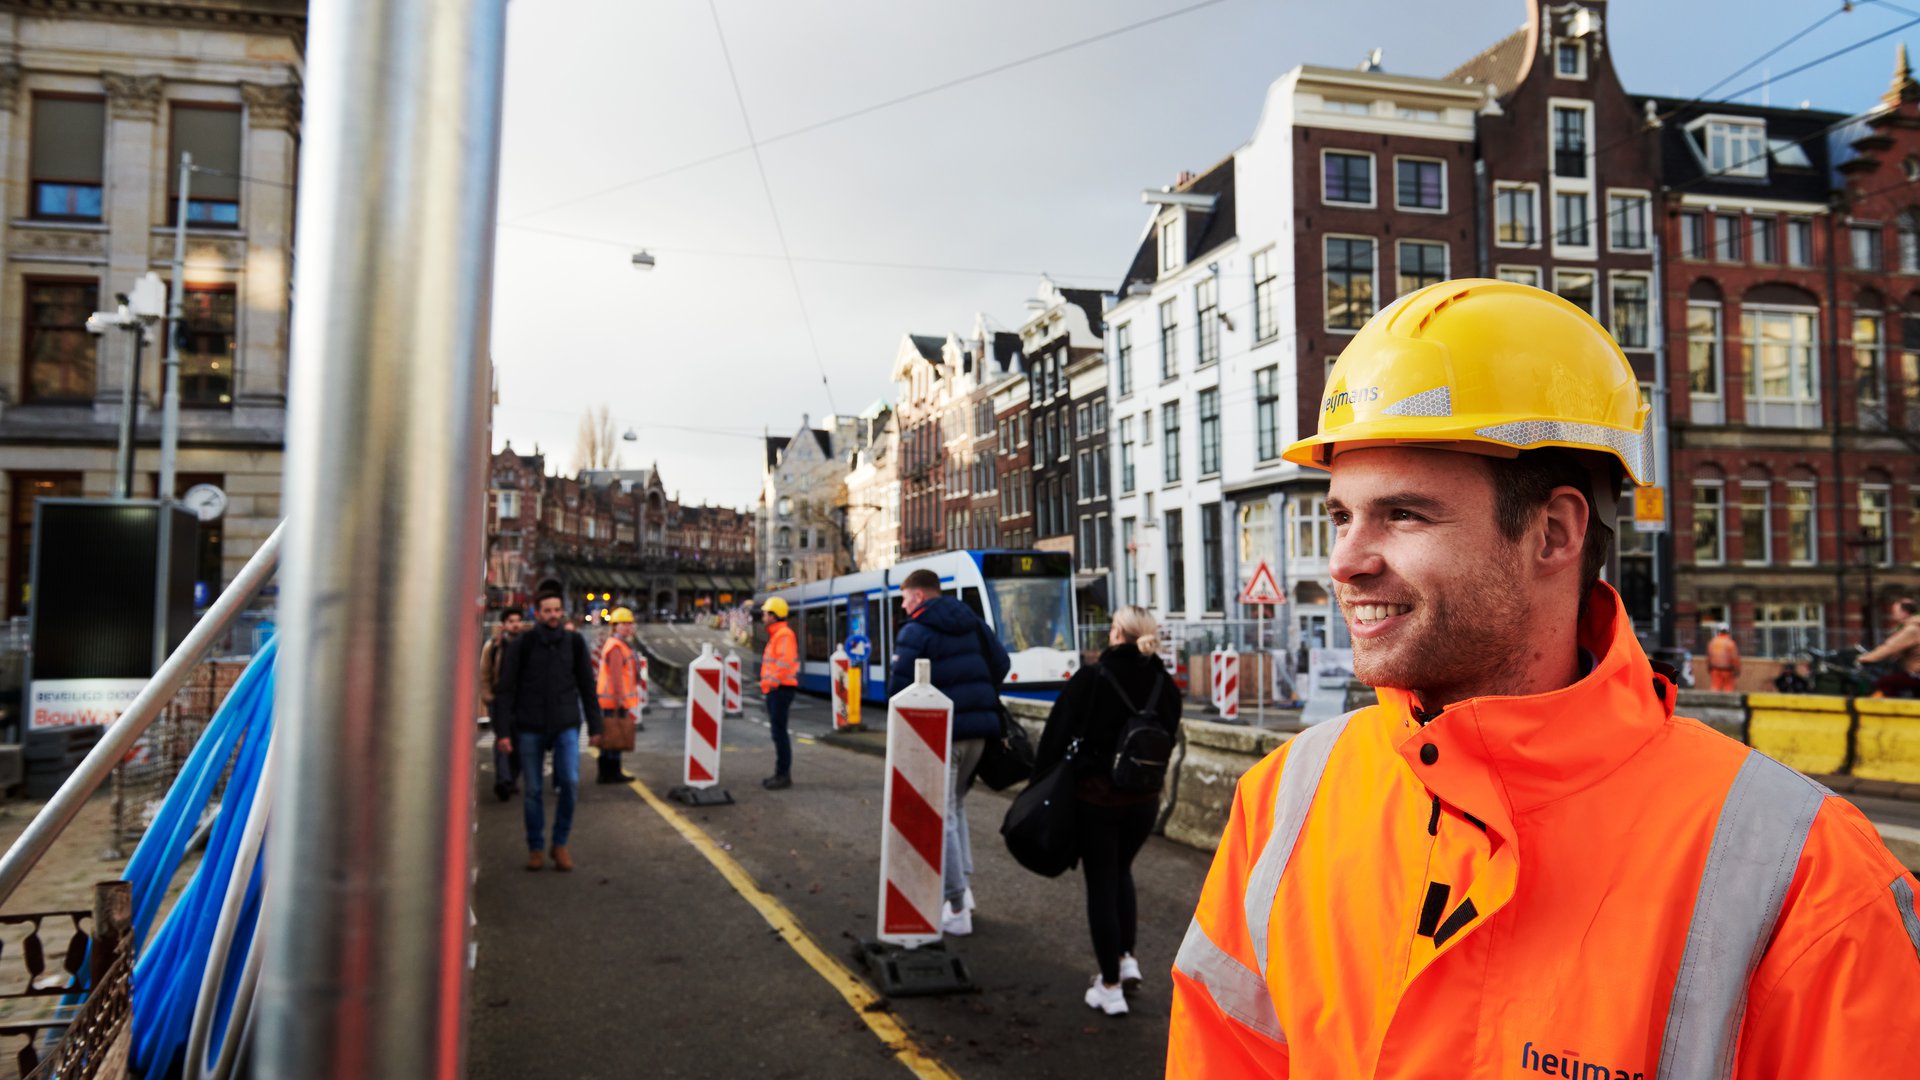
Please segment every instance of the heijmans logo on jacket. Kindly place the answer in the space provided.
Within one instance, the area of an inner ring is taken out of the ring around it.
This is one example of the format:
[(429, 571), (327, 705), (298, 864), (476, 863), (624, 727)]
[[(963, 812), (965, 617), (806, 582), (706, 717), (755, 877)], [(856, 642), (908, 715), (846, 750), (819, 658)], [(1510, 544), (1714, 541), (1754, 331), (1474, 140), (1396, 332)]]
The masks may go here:
[(1534, 1049), (1535, 1044), (1527, 1041), (1522, 1048), (1521, 1065), (1522, 1070), (1537, 1072), (1570, 1080), (1645, 1080), (1645, 1073), (1637, 1071), (1633, 1072), (1588, 1061), (1581, 1061), (1578, 1051), (1562, 1050), (1559, 1054), (1543, 1053)]

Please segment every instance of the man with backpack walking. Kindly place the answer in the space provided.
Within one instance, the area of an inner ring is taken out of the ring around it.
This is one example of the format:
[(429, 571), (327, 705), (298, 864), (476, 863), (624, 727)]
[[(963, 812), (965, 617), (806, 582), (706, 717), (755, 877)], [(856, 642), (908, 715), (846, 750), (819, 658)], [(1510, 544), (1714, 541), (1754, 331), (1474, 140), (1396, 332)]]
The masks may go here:
[(495, 698), (496, 745), (506, 752), (520, 751), (524, 784), (524, 817), (529, 850), (527, 869), (536, 872), (544, 867), (545, 824), (542, 786), (544, 758), (551, 752), (556, 805), (551, 854), (556, 870), (569, 871), (574, 867), (567, 845), (575, 807), (579, 770), (578, 729), (584, 717), (593, 747), (600, 745), (602, 722), (588, 646), (578, 633), (564, 629), (564, 600), (556, 590), (540, 592), (536, 600), (537, 627), (515, 639), (503, 660)]
[(889, 669), (889, 699), (913, 682), (916, 660), (931, 661), (931, 683), (953, 702), (943, 877), (946, 908), (943, 914), (943, 932), (960, 937), (971, 933), (973, 906), (969, 881), (972, 870), (970, 835), (963, 805), (964, 795), (982, 758), (986, 738), (999, 736), (1001, 721), (1000, 687), (1012, 665), (1004, 646), (980, 618), (958, 600), (941, 595), (940, 577), (931, 570), (917, 569), (902, 581), (901, 599), (909, 620), (898, 634)]
[(1096, 662), (1075, 673), (1053, 706), (1036, 753), (1034, 774), (1037, 779), (1056, 766), (1074, 770), (1074, 833), (1086, 887), (1087, 918), (1100, 971), (1083, 995), (1087, 1005), (1114, 1017), (1128, 1012), (1125, 994), (1141, 986), (1141, 969), (1134, 955), (1137, 925), (1136, 898), (1131, 866), (1153, 828), (1181, 715), (1180, 697), (1158, 656), (1157, 623), (1144, 608), (1128, 604), (1113, 615), (1108, 647)]

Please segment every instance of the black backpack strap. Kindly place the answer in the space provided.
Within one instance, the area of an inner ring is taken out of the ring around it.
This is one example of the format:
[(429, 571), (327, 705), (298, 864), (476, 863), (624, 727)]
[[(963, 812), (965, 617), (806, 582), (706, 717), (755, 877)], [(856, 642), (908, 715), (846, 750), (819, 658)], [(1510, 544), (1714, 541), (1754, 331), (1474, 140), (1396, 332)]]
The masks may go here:
[[(1141, 711), (1133, 702), (1114, 674), (1103, 665), (1096, 663), (1095, 667), (1119, 697), (1129, 711), (1136, 714)], [(1156, 698), (1158, 691), (1158, 685), (1156, 684), (1154, 691)]]

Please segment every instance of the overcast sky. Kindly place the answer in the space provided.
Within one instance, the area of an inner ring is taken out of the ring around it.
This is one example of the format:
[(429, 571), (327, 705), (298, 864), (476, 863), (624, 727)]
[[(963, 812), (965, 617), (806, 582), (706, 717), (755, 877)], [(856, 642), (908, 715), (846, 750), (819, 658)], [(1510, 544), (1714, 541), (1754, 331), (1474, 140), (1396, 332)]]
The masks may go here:
[[(892, 392), (887, 376), (902, 334), (967, 331), (978, 312), (1016, 329), (1043, 270), (1061, 283), (1111, 289), (1130, 258), (1146, 216), (1138, 192), (1224, 158), (1250, 135), (1269, 83), (1299, 62), (1350, 67), (1378, 46), (1389, 71), (1438, 76), (1524, 22), (1523, 0), (1220, 0), (1162, 21), (907, 102), (786, 138), (793, 130), (1193, 5), (1183, 0), (714, 0), (747, 111), (743, 120), (708, 0), (523, 0), (511, 10), (493, 343), (501, 386), (494, 441), (545, 450), (554, 469), (570, 471), (580, 413), (601, 401), (640, 438), (622, 445), (627, 466), (658, 463), (667, 487), (686, 500), (750, 507), (759, 492), (761, 429), (789, 435), (807, 414), (852, 413)], [(1693, 96), (1840, 6), (1823, 0), (1614, 0), (1608, 40), (1628, 91)], [(1917, 26), (1770, 86), (1771, 103), (1860, 111), (1886, 88), (1896, 41), (1920, 39)], [(1781, 52), (1764, 66), (1774, 75), (1920, 16), (1868, 0)], [(655, 271), (634, 272), (629, 256), (643, 245), (658, 256)], [(767, 188), (795, 261), (790, 278)], [(749, 147), (748, 123), (761, 146), (767, 189)], [(1760, 68), (1720, 92), (1760, 81)]]

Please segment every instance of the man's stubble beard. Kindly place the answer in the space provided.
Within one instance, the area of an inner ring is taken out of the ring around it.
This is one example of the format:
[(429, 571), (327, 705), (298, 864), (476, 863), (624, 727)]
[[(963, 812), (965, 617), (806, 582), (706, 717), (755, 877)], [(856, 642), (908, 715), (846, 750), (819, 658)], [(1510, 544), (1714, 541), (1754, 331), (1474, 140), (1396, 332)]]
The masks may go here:
[(1354, 639), (1355, 676), (1367, 685), (1413, 691), (1425, 698), (1447, 701), (1503, 693), (1526, 668), (1524, 656), (1532, 635), (1531, 609), (1525, 591), (1519, 587), (1521, 560), (1518, 544), (1501, 546), (1476, 562), (1478, 569), (1471, 577), (1447, 584), (1445, 596), (1420, 593), (1413, 598), (1415, 622), (1386, 643)]

